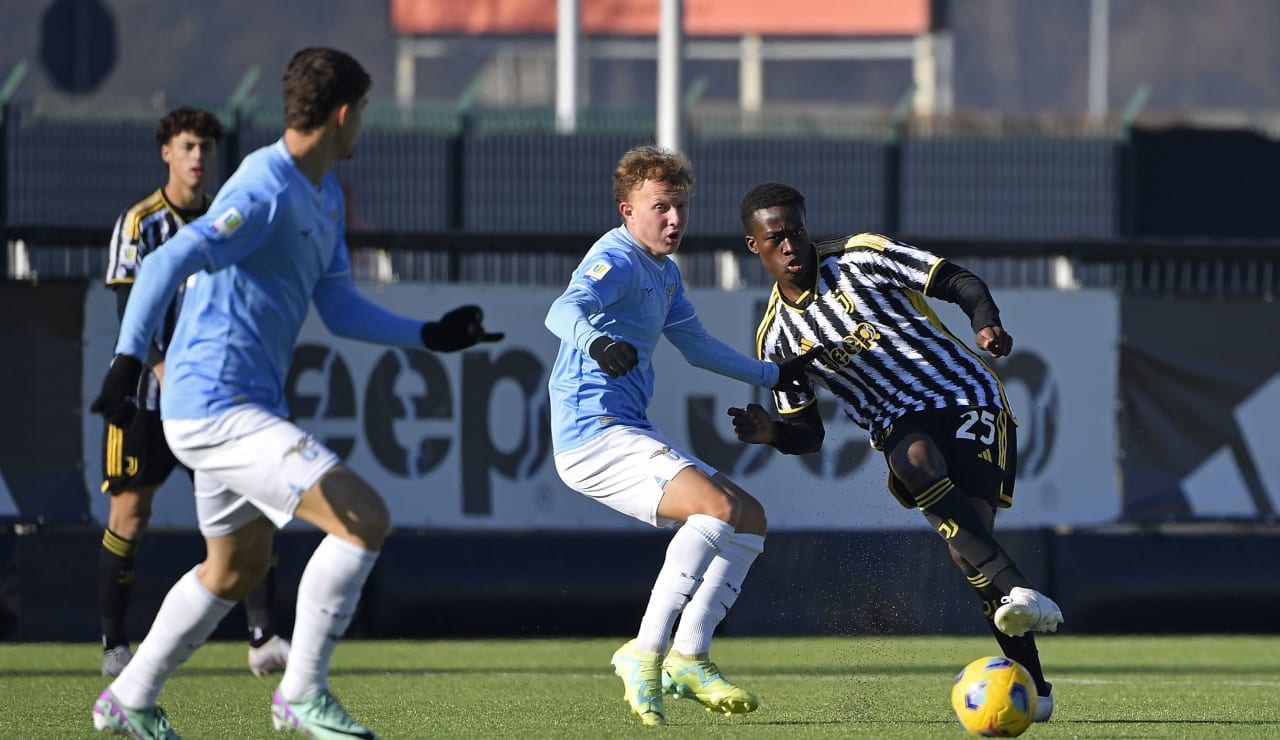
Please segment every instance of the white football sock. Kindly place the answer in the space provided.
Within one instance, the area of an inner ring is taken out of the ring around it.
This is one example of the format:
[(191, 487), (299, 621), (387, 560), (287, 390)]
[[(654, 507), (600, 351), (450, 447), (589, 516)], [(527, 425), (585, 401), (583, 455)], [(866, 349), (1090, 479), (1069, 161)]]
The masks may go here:
[(678, 529), (667, 549), (666, 558), (654, 584), (636, 641), (637, 648), (645, 652), (664, 653), (675, 620), (697, 590), (704, 572), (724, 543), (728, 542), (733, 533), (732, 525), (708, 515), (697, 514), (689, 517), (684, 525)]
[(731, 540), (722, 546), (720, 552), (707, 568), (703, 576), (703, 582), (681, 614), (673, 645), (674, 650), (687, 655), (708, 654), (714, 631), (738, 598), (743, 580), (754, 561), (764, 548), (764, 537), (756, 534), (734, 533)]
[(158, 695), (168, 679), (210, 636), (223, 617), (231, 610), (235, 602), (216, 597), (199, 582), (196, 566), (177, 581), (165, 597), (148, 633), (130, 662), (110, 686), (110, 690), (121, 703), (130, 708), (149, 708), (155, 706)]
[(300, 702), (328, 689), (329, 663), (338, 641), (350, 624), (358, 604), (362, 588), (378, 557), (378, 552), (367, 550), (330, 534), (324, 538), (307, 563), (300, 581), (297, 595), (296, 616), (286, 670), (278, 687), (281, 697), (287, 702)]

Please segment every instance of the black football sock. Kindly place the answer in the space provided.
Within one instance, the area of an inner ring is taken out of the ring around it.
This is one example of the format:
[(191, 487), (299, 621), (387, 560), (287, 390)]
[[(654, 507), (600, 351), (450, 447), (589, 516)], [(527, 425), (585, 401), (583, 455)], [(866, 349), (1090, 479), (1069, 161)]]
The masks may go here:
[(987, 529), (978, 511), (959, 488), (947, 477), (943, 477), (926, 487), (924, 491), (914, 495), (918, 506), (936, 532), (969, 563), (989, 579), (1002, 594), (1008, 594), (1013, 587), (1030, 587), (1030, 583), (1023, 575)]
[(251, 647), (258, 647), (270, 640), (274, 633), (271, 614), (276, 592), (276, 576), (278, 557), (274, 552), (266, 576), (244, 597)]
[(120, 537), (109, 529), (105, 529), (99, 559), (98, 587), (99, 615), (104, 650), (121, 645), (128, 645), (128, 640), (124, 625), (135, 573), (134, 564), (138, 543)]
[(994, 614), (1001, 604), (1001, 593), (986, 576), (979, 573), (966, 577), (969, 583), (977, 593), (981, 601), (986, 623), (999, 645), (1004, 656), (1017, 662), (1027, 669), (1036, 685), (1038, 696), (1047, 696), (1052, 686), (1045, 680), (1034, 636), (1029, 632), (1021, 637), (1015, 637), (1004, 634), (994, 625)]

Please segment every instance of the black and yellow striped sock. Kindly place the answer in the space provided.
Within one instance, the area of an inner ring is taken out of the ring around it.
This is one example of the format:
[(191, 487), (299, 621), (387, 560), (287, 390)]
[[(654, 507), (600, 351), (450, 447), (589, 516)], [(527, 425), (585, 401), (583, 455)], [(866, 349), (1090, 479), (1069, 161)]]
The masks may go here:
[(1030, 632), (1021, 637), (1012, 637), (1001, 632), (994, 624), (994, 615), (1001, 603), (1001, 593), (986, 576), (980, 573), (967, 576), (967, 580), (977, 593), (981, 601), (985, 619), (988, 627), (994, 636), (1004, 656), (1016, 661), (1028, 670), (1036, 685), (1038, 696), (1045, 696), (1050, 692), (1049, 685), (1044, 676), (1034, 636)]
[(100, 553), (98, 582), (99, 614), (104, 649), (129, 644), (124, 626), (134, 577), (134, 563), (138, 546), (137, 542), (124, 539), (107, 528), (104, 532)]
[(1030, 587), (1030, 584), (988, 530), (976, 508), (950, 478), (944, 476), (926, 486), (923, 491), (913, 494), (918, 506), (936, 532), (971, 565), (987, 577), (996, 588), (1007, 594), (1012, 587)]

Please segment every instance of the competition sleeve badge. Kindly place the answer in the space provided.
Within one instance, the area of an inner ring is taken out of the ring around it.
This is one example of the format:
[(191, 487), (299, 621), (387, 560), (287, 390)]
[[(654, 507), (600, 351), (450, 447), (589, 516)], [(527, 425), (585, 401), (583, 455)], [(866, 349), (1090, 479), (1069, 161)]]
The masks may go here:
[(584, 274), (584, 278), (595, 281), (602, 278), (611, 270), (611, 265), (604, 261), (597, 261), (588, 268)]
[(231, 207), (215, 220), (211, 227), (212, 235), (216, 238), (222, 239), (228, 237), (243, 225), (244, 221), (243, 217), (235, 207)]

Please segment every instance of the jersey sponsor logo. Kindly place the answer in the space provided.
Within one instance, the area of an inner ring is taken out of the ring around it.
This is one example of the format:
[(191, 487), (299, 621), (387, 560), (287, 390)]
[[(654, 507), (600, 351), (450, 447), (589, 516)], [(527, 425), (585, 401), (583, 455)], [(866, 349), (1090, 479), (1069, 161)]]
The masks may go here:
[(598, 261), (592, 265), (584, 272), (584, 278), (595, 281), (602, 279), (611, 269), (611, 265), (604, 261)]
[[(837, 370), (846, 366), (858, 355), (863, 351), (875, 347), (881, 336), (877, 329), (871, 324), (867, 322), (859, 322), (850, 334), (843, 337), (839, 345), (833, 347), (823, 354), (824, 363), (830, 367)], [(814, 342), (807, 339), (800, 340), (801, 354), (816, 346)]]
[(213, 235), (217, 238), (227, 238), (244, 224), (244, 219), (236, 207), (231, 207), (215, 220), (211, 228)]

